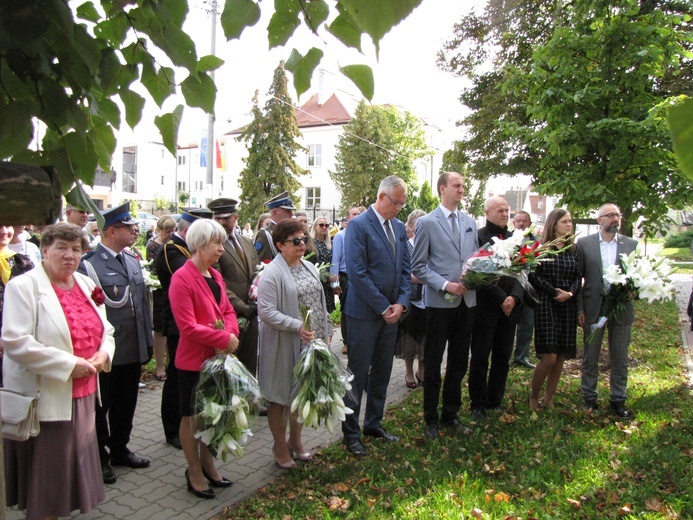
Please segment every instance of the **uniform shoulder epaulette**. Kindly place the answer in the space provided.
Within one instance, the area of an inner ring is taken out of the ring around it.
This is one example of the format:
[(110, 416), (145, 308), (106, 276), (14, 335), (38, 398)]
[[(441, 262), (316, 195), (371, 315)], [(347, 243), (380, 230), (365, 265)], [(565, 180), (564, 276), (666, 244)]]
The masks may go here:
[(90, 258), (95, 254), (95, 250), (90, 250), (83, 254), (82, 259), (85, 260), (89, 259)]
[(133, 258), (138, 260), (138, 256), (134, 253), (132, 251), (124, 250), (123, 249), (122, 253), (126, 254), (132, 257)]

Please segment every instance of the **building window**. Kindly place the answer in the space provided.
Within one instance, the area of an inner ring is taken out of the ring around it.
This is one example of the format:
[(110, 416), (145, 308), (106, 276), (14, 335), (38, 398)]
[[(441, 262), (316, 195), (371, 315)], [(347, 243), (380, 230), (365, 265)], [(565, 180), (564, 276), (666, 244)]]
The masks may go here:
[(319, 208), (321, 203), (321, 187), (307, 187), (306, 190), (306, 208)]
[(543, 201), (541, 200), (540, 199), (537, 203), (537, 206), (539, 210), (543, 209), (544, 205)]
[(183, 156), (178, 156), (178, 165), (185, 165), (186, 163), (186, 156), (182, 155)]
[(186, 183), (183, 181), (179, 181), (178, 184), (178, 191), (181, 192), (185, 192), (186, 190)]
[(94, 178), (94, 186), (98, 186), (111, 187), (111, 176), (110, 172), (105, 171), (98, 166)]
[(308, 158), (307, 167), (321, 167), (321, 154), (322, 156), (321, 148), (321, 144), (317, 144), (315, 145), (309, 145), (308, 148), (309, 149), (308, 154)]
[(161, 179), (161, 185), (164, 185), (165, 183), (165, 178), (162, 174)]
[(123, 147), (123, 192), (136, 193), (137, 189), (137, 147), (135, 146)]

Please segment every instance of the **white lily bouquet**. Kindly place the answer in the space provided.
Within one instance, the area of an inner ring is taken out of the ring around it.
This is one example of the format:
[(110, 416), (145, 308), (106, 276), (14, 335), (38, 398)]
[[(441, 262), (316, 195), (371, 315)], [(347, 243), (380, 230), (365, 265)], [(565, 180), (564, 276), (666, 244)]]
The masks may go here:
[[(266, 259), (256, 265), (249, 289), (248, 294), (249, 299), (253, 302), (257, 301), (259, 281), (263, 273), (264, 269), (270, 262), (270, 260)], [(251, 322), (245, 317), (241, 316), (237, 316), (237, 321), (240, 331), (245, 332), (248, 328)]]
[(639, 245), (629, 256), (624, 253), (620, 255), (619, 262), (608, 267), (603, 276), (604, 286), (608, 287), (608, 291), (604, 296), (602, 306), (602, 314), (597, 323), (592, 324), (590, 333), (586, 342), (591, 342), (596, 335), (598, 330), (604, 328), (608, 321), (625, 310), (626, 302), (641, 298), (645, 299), (650, 303), (657, 301), (667, 301), (673, 298), (674, 288), (668, 276), (675, 271), (666, 258), (654, 259), (643, 254), (642, 250)]
[(249, 425), (260, 413), (261, 395), (258, 382), (235, 356), (223, 352), (211, 358), (203, 364), (195, 394), (196, 412), (194, 419), (197, 431), (194, 436), (207, 445), (213, 456), (219, 454), (225, 463), (229, 454), (239, 458), (243, 455), (242, 445), (253, 435)]
[[(297, 396), (291, 404), (291, 413), (298, 412), (298, 422), (315, 428), (324, 423), (329, 432), (333, 432), (335, 427), (349, 414), (354, 412), (345, 406), (343, 399), (347, 392), (351, 391), (351, 383), (353, 376), (336, 355), (332, 353), (327, 344), (321, 339), (314, 339), (302, 352), (293, 372), (294, 386), (298, 388)], [(308, 323), (311, 311), (302, 306), (301, 311), (304, 318), (304, 327), (310, 331)]]
[(154, 261), (140, 261), (141, 269), (145, 285), (145, 287), (152, 289), (152, 290), (161, 289), (161, 283), (156, 275), (151, 272), (151, 265)]

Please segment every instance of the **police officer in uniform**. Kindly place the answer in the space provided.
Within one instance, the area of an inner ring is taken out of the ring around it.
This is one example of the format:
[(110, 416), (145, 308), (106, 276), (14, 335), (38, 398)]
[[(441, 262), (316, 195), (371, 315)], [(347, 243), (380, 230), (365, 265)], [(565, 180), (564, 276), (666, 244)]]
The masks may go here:
[(257, 303), (249, 298), (249, 291), (255, 272), (255, 268), (259, 262), (258, 255), (249, 239), (236, 232), (237, 220), (237, 201), (229, 198), (219, 198), (209, 202), (208, 207), (214, 214), (214, 220), (223, 226), (228, 236), (224, 246), (224, 251), (218, 262), (218, 266), (214, 266), (221, 273), (226, 286), (226, 292), (239, 318), (245, 318), (247, 325), (241, 328), (238, 350), (234, 353), (252, 374), (256, 376), (258, 348), (258, 334)]
[(162, 247), (153, 263), (153, 267), (161, 284), (164, 295), (162, 313), (162, 333), (167, 339), (168, 358), (166, 370), (166, 379), (163, 385), (161, 407), (161, 415), (166, 443), (178, 449), (183, 449), (179, 437), (179, 429), (181, 420), (179, 400), (178, 375), (175, 365), (175, 358), (180, 335), (172, 313), (168, 293), (173, 273), (182, 267), (191, 256), (185, 239), (188, 229), (193, 222), (200, 218), (212, 218), (212, 212), (205, 208), (184, 208), (176, 230), (169, 241)]
[(273, 229), (276, 224), (284, 220), (293, 218), (293, 212), (297, 209), (291, 202), (288, 192), (286, 191), (268, 200), (266, 204), (269, 210), (272, 220), (269, 226), (265, 229), (260, 229), (255, 236), (254, 245), (260, 261), (269, 260), (271, 261), (277, 254), (276, 248), (272, 242), (271, 235)]
[(108, 321), (114, 326), (116, 348), (111, 372), (100, 375), (101, 405), (96, 408), (96, 429), (104, 483), (110, 484), (116, 482), (116, 476), (111, 466), (127, 466), (133, 468), (149, 467), (150, 461), (134, 454), (128, 448), (138, 396), (141, 365), (150, 359), (153, 346), (152, 328), (147, 291), (139, 262), (131, 253), (123, 250), (135, 243), (138, 222), (130, 215), (129, 202), (104, 212), (105, 223), (102, 232), (102, 240), (96, 249), (85, 254), (79, 268), (80, 272), (90, 277), (105, 292)]

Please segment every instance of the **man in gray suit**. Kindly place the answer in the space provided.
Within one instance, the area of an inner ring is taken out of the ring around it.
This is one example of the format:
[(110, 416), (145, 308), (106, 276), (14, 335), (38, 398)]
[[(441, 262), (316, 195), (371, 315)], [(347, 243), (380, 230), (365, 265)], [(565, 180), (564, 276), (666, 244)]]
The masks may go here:
[(380, 183), (376, 202), (364, 213), (349, 222), (345, 237), (345, 248), (347, 261), (348, 284), (346, 309), (348, 334), (349, 368), (354, 375), (352, 390), (344, 399), (346, 406), (353, 410), (342, 423), (345, 445), (352, 454), (362, 456), (366, 454), (360, 435), (359, 418), (362, 394), (366, 388), (368, 397), (363, 426), (363, 434), (396, 443), (399, 438), (385, 430), (381, 424), (392, 367), (399, 319), (408, 306), (411, 288), (410, 277), (410, 261), (404, 224), (395, 217), (406, 204), (407, 189), (405, 183), (398, 176), (388, 176)]
[(224, 250), (218, 262), (218, 267), (226, 285), (226, 292), (238, 316), (247, 319), (247, 327), (241, 329), (236, 356), (253, 375), (257, 377), (258, 334), (257, 303), (249, 298), (249, 290), (255, 273), (255, 269), (259, 262), (258, 256), (250, 240), (240, 234), (235, 232), (238, 218), (237, 209), (237, 201), (229, 198), (219, 198), (208, 202), (208, 208), (213, 211), (215, 221), (222, 225), (228, 236), (224, 246)]
[[(460, 280), (463, 266), (468, 257), (478, 249), (476, 224), (472, 217), (457, 210), (464, 194), (463, 178), (459, 173), (447, 172), (440, 175), (436, 186), (441, 202), (438, 208), (417, 221), (411, 272), (425, 284), (424, 297), (428, 324), (424, 353), (425, 364), (424, 381), (424, 404), (425, 436), (434, 439), (439, 438), (438, 415), (438, 405), (441, 383), (441, 364), (447, 342), (448, 346), (447, 368), (443, 389), (441, 425), (456, 428), (462, 428), (458, 415), (461, 404), (461, 383), (467, 369), (476, 295), (475, 291), (466, 289)], [(452, 302), (445, 297), (449, 294), (454, 296)]]
[(138, 396), (141, 365), (150, 359), (153, 346), (153, 338), (148, 296), (139, 261), (124, 249), (133, 245), (137, 236), (138, 222), (131, 217), (129, 210), (129, 202), (103, 213), (105, 220), (101, 241), (95, 250), (85, 254), (78, 271), (89, 276), (105, 293), (108, 320), (114, 326), (116, 348), (111, 372), (100, 374), (101, 405), (96, 408), (96, 429), (104, 483), (114, 483), (117, 478), (110, 465), (143, 468), (149, 466), (150, 461), (134, 454), (128, 448)]
[[(603, 282), (603, 274), (609, 265), (617, 264), (622, 253), (629, 254), (636, 249), (637, 241), (619, 234), (621, 214), (619, 207), (614, 204), (608, 203), (601, 206), (598, 211), (599, 232), (583, 238), (577, 242), (577, 249), (583, 271), (584, 284), (581, 292), (577, 295), (578, 323), (584, 330), (585, 340), (590, 333), (593, 326), (600, 318), (603, 297), (609, 289)], [(608, 321), (606, 328), (608, 332), (608, 347), (611, 361), (610, 378), (610, 401), (613, 412), (621, 418), (630, 419), (634, 414), (625, 407), (628, 370), (627, 365), (631, 326), (635, 319), (634, 303), (628, 300), (624, 311)], [(593, 340), (584, 344), (581, 387), (583, 394), (585, 410), (592, 411), (597, 409), (597, 398), (598, 364), (604, 328), (598, 330)]]

